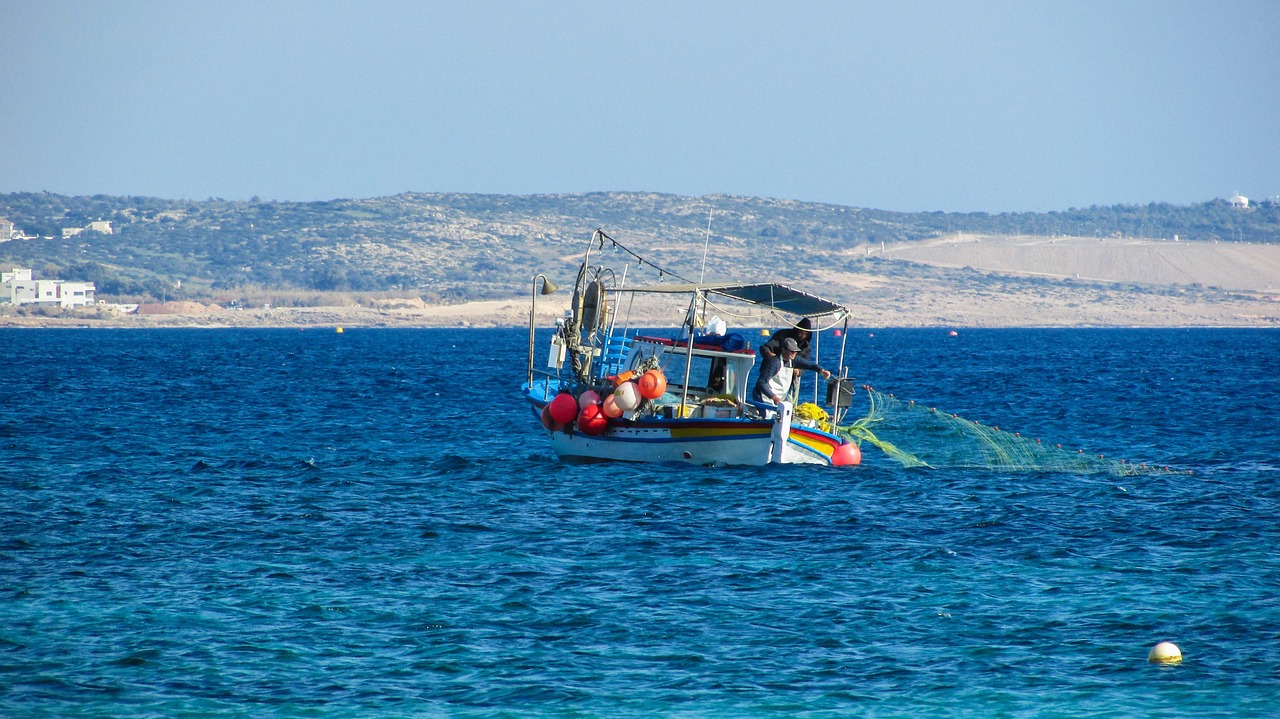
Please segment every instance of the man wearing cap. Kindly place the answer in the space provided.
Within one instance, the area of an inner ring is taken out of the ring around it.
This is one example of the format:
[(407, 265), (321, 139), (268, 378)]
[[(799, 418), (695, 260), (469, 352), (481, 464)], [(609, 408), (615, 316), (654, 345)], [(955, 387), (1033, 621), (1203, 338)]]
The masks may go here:
[(781, 344), (781, 351), (773, 356), (766, 356), (761, 365), (759, 376), (753, 390), (753, 399), (758, 402), (770, 402), (776, 405), (781, 403), (790, 393), (794, 377), (797, 369), (818, 371), (825, 378), (830, 378), (830, 372), (822, 367), (799, 356), (800, 347), (794, 338), (786, 337)]

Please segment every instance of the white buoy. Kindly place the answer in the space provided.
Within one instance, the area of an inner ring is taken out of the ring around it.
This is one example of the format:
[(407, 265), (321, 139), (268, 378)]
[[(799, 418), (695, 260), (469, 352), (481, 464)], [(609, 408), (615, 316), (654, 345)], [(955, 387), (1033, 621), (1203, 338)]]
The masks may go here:
[(637, 408), (640, 404), (642, 399), (635, 381), (627, 381), (618, 386), (615, 390), (613, 394), (616, 406), (625, 412), (631, 411)]
[(1148, 658), (1149, 662), (1153, 663), (1168, 664), (1180, 663), (1182, 660), (1182, 655), (1180, 649), (1174, 644), (1170, 642), (1160, 642), (1151, 649)]

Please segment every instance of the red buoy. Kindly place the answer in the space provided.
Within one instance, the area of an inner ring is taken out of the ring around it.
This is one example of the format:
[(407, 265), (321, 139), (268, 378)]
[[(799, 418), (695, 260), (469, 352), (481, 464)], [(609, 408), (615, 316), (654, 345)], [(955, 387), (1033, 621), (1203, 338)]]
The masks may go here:
[(551, 417), (558, 423), (565, 424), (573, 421), (578, 413), (578, 407), (577, 402), (572, 394), (566, 392), (558, 395), (553, 399), (549, 405)]
[(546, 429), (554, 431), (557, 424), (551, 415), (549, 404), (542, 409), (540, 419), (541, 423)]
[(830, 458), (833, 466), (855, 466), (860, 464), (861, 458), (861, 454), (859, 446), (853, 442), (846, 442), (835, 448)]
[(578, 418), (578, 429), (585, 434), (593, 436), (602, 434), (607, 427), (608, 419), (602, 412), (600, 405), (595, 404), (591, 404), (582, 408)]
[(652, 369), (645, 372), (640, 378), (638, 382), (638, 388), (641, 396), (647, 399), (656, 399), (662, 396), (666, 389), (667, 383), (666, 378), (660, 370), (656, 369)]

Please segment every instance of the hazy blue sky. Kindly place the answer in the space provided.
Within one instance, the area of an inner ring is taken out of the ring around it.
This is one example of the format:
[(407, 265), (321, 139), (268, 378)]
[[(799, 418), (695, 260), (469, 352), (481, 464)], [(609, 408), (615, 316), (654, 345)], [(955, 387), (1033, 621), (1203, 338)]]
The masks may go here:
[(1033, 2), (602, 2), (369, 1), (361, 2), (0, 0), (0, 191), (310, 200), (434, 191), (526, 194), (618, 190), (755, 195), (898, 210), (1005, 211), (1156, 201), (1191, 203), (1240, 192), (1251, 197), (1280, 194), (1280, 2)]

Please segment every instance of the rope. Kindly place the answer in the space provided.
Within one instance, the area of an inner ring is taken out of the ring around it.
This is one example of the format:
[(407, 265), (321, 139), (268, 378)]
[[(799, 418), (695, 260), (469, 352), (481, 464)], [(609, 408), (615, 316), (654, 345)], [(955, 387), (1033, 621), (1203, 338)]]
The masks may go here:
[(748, 320), (763, 320), (779, 316), (777, 312), (773, 310), (761, 313), (749, 313), (738, 311), (734, 311), (710, 301), (704, 293), (704, 302), (714, 310), (714, 314), (726, 318)]
[(679, 274), (658, 265), (632, 250), (625, 245), (603, 232), (603, 230), (598, 230), (600, 237), (599, 249), (603, 250), (605, 240), (609, 241), (615, 250), (619, 249), (631, 256), (638, 262), (638, 269), (642, 269), (646, 264), (650, 267), (658, 271), (660, 281), (665, 276), (670, 276), (680, 280), (685, 283), (694, 284), (692, 280), (686, 278)]

